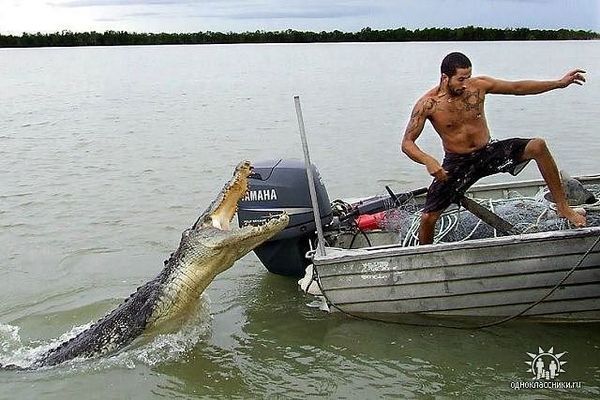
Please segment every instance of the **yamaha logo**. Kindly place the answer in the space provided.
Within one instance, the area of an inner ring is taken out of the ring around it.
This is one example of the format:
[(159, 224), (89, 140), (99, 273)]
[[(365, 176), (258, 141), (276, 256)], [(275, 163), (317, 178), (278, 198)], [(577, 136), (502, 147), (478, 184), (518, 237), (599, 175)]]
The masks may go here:
[(272, 189), (252, 190), (248, 191), (242, 201), (274, 201), (278, 199), (276, 190), (273, 187)]

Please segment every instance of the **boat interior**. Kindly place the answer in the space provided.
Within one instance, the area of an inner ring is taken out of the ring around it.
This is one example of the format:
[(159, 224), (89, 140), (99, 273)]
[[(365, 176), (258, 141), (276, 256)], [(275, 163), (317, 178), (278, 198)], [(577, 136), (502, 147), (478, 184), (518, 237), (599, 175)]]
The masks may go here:
[[(466, 193), (466, 197), (513, 226), (515, 230), (509, 233), (499, 228), (493, 223), (484, 222), (485, 216), (480, 215), (478, 210), (468, 210), (456, 204), (448, 208), (442, 215), (436, 226), (434, 244), (498, 237), (516, 233), (521, 234), (554, 231), (562, 231), (575, 228), (565, 219), (558, 216), (555, 204), (544, 181), (540, 180), (507, 183), (498, 183), (475, 186)], [(421, 193), (378, 213), (357, 218), (355, 224), (345, 224), (338, 230), (332, 229), (328, 230), (325, 237), (327, 247), (334, 247), (346, 249), (367, 248), (392, 245), (405, 247), (418, 246), (418, 231), (422, 206), (424, 202), (425, 195)], [(600, 227), (600, 175), (572, 178), (563, 179), (563, 185), (570, 205), (581, 213), (585, 213), (588, 227)], [(336, 199), (333, 203), (333, 211), (356, 208), (356, 203), (345, 203)]]

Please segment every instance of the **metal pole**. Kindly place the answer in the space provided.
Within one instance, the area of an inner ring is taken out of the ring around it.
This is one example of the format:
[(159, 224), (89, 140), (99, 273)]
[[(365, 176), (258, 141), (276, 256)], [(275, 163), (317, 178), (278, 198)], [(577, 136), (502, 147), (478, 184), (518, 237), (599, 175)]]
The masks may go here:
[(318, 245), (317, 249), (319, 255), (324, 256), (325, 254), (323, 229), (321, 223), (320, 211), (318, 205), (314, 177), (312, 171), (307, 140), (300, 102), (299, 96), (294, 96), (295, 107), (297, 115), (301, 139), (303, 148), (305, 164), (313, 210), (316, 228), (317, 229)]

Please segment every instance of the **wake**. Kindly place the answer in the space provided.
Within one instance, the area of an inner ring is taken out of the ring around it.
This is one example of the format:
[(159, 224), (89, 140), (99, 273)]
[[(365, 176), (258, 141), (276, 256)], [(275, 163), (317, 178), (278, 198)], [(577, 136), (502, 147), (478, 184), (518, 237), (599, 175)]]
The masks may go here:
[[(210, 302), (207, 296), (202, 294), (195, 309), (189, 319), (175, 332), (158, 334), (151, 337), (144, 335), (128, 346), (108, 357), (86, 358), (76, 358), (55, 366), (45, 366), (37, 369), (65, 368), (65, 370), (86, 371), (94, 371), (117, 367), (132, 369), (140, 364), (150, 366), (179, 360), (209, 334), (211, 325)], [(8, 324), (0, 324), (0, 369), (26, 370), (32, 367), (35, 361), (52, 349), (73, 338), (93, 325), (94, 320), (86, 324), (72, 327), (69, 331), (45, 344), (35, 341), (24, 343), (20, 333), (20, 327)]]

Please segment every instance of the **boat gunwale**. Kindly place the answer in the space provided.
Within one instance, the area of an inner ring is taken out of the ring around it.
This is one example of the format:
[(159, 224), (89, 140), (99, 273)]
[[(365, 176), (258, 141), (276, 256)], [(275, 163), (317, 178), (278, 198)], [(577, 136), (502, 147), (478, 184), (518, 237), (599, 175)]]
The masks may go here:
[[(539, 178), (537, 179), (525, 180), (513, 182), (499, 182), (475, 185), (470, 188), (467, 192), (467, 194), (475, 192), (495, 190), (511, 189), (518, 188), (536, 186), (547, 186), (543, 178)], [(593, 181), (600, 181), (600, 172), (599, 174), (575, 176), (573, 178), (579, 181), (583, 184), (593, 184)]]

